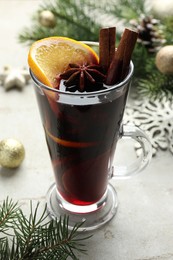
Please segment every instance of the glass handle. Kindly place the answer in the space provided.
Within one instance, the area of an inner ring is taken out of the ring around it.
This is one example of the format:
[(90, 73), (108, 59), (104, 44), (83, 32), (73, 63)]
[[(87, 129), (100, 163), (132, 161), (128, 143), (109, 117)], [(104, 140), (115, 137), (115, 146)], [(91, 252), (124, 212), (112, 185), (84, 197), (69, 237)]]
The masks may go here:
[(137, 141), (140, 146), (139, 148), (141, 148), (141, 152), (137, 159), (133, 161), (130, 165), (126, 166), (122, 165), (123, 166), (118, 166), (114, 165), (112, 166), (111, 175), (110, 173), (111, 178), (127, 178), (138, 173), (144, 169), (148, 164), (150, 161), (152, 157), (152, 147), (149, 139), (145, 133), (139, 128), (135, 126), (129, 125), (122, 125), (120, 132), (120, 138), (127, 139), (132, 139), (135, 141)]

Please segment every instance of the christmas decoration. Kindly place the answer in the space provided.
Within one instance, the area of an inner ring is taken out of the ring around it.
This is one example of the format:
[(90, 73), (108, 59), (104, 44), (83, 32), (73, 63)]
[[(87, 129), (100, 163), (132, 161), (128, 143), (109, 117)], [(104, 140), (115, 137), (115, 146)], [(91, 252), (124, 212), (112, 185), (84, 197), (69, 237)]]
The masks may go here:
[(83, 235), (82, 237), (79, 237), (78, 228), (81, 227), (82, 223), (77, 223), (74, 228), (70, 232), (68, 229), (68, 217), (64, 216), (59, 220), (49, 220), (48, 216), (46, 212), (46, 205), (41, 215), (40, 213), (39, 208), (39, 203), (34, 207), (32, 201), (30, 204), (30, 213), (28, 219), (25, 215), (18, 203), (14, 203), (13, 200), (7, 197), (0, 206), (0, 235), (1, 233), (0, 242), (0, 259), (5, 260), (14, 259), (12, 260), (23, 259), (29, 260), (36, 259), (47, 259), (56, 260), (77, 259), (77, 252), (84, 253), (87, 251), (84, 247), (83, 241), (89, 238), (90, 236)]
[(166, 75), (173, 75), (173, 45), (167, 45), (169, 46), (165, 46), (160, 49), (156, 56), (156, 65), (157, 67), (160, 72)]
[(171, 0), (153, 0), (150, 2), (152, 9), (152, 11), (161, 18), (161, 17), (165, 17), (172, 16), (173, 14), (173, 1)]
[(163, 92), (162, 96), (156, 100), (152, 98), (150, 99), (142, 99), (134, 102), (132, 106), (128, 106), (125, 112), (124, 121), (126, 123), (132, 123), (138, 126), (145, 131), (150, 139), (153, 149), (153, 157), (159, 149), (165, 150), (169, 150), (173, 155), (173, 115), (172, 110), (173, 112), (173, 107), (172, 96), (170, 92), (167, 98)]
[[(173, 75), (163, 75), (156, 66), (155, 61), (156, 52), (165, 45), (172, 45), (172, 40), (173, 16), (158, 18), (152, 10), (152, 5), (144, 1), (134, 0), (117, 0), (115, 5), (115, 1), (109, 1), (109, 6), (106, 0), (100, 1), (78, 0), (71, 0), (70, 2), (67, 0), (54, 0), (50, 2), (45, 1), (40, 7), (37, 13), (39, 14), (44, 11), (48, 10), (53, 13), (56, 18), (56, 25), (51, 29), (40, 24), (39, 19), (33, 20), (34, 24), (29, 28), (24, 29), (22, 33), (18, 36), (21, 43), (29, 43), (45, 37), (58, 35), (59, 36), (66, 36), (77, 40), (98, 41), (98, 32), (100, 27), (115, 26), (118, 28), (128, 27), (132, 27), (136, 29), (140, 36), (132, 57), (135, 67), (134, 81), (132, 85), (141, 96), (145, 95), (158, 97), (164, 90), (166, 95), (167, 91), (171, 91), (173, 94)], [(122, 33), (122, 29), (117, 29), (117, 46)]]
[(5, 90), (9, 90), (13, 88), (17, 88), (21, 90), (23, 89), (23, 88), (28, 82), (30, 78), (29, 72), (25, 68), (21, 69), (11, 69), (10, 67), (6, 66), (5, 65), (3, 69), (0, 73), (0, 79), (1, 85), (3, 85), (5, 89)]
[(146, 48), (148, 52), (153, 53), (154, 53), (165, 43), (165, 39), (163, 37), (161, 29), (159, 27), (160, 21), (151, 17), (147, 16), (141, 15), (140, 19), (136, 20), (131, 20), (130, 23), (138, 32), (139, 33), (138, 42), (142, 44)]
[(25, 151), (24, 147), (18, 140), (9, 138), (11, 139), (5, 139), (1, 141), (0, 142), (0, 164), (2, 167), (11, 168), (15, 168), (19, 166), (21, 166), (20, 165), (24, 159), (25, 155)]
[(39, 17), (39, 21), (41, 25), (46, 27), (51, 28), (55, 27), (56, 23), (56, 19), (54, 15), (51, 11), (47, 10), (43, 10), (40, 14)]

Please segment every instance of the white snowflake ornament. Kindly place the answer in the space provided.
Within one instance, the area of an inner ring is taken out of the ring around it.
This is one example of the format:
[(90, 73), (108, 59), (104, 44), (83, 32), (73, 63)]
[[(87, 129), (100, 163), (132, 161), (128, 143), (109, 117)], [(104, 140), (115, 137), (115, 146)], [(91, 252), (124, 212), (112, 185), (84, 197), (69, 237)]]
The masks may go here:
[(159, 149), (164, 150), (169, 150), (173, 154), (173, 106), (172, 97), (169, 98), (164, 95), (161, 99), (153, 100), (155, 99), (143, 99), (138, 101), (134, 101), (133, 105), (127, 106), (124, 117), (125, 123), (133, 123), (137, 126), (144, 130), (150, 139), (152, 145), (153, 151), (153, 157)]

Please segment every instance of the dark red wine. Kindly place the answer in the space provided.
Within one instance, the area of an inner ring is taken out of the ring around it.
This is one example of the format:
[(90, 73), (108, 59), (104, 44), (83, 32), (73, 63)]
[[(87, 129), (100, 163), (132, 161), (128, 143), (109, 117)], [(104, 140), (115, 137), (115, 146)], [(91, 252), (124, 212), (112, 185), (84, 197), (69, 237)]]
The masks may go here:
[[(97, 100), (86, 105), (82, 98), (77, 104), (69, 105), (61, 99), (61, 95), (53, 93), (50, 95), (46, 89), (43, 96), (37, 89), (36, 92), (44, 129), (55, 176), (57, 188), (62, 197), (69, 202), (78, 205), (89, 205), (94, 203), (100, 199), (104, 194), (106, 190), (108, 181), (108, 176), (117, 141), (119, 137), (119, 130), (121, 123), (127, 96), (127, 85), (121, 91), (117, 91), (117, 95), (114, 95), (113, 101), (109, 98), (101, 101)], [(74, 99), (73, 94), (70, 94), (71, 98)]]

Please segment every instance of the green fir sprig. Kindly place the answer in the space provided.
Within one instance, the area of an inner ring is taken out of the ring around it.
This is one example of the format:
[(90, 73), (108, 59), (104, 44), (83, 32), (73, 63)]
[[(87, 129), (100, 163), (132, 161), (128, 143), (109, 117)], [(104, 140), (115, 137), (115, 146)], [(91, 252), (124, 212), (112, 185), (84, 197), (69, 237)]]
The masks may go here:
[(18, 205), (8, 198), (7, 199), (3, 201), (2, 205), (0, 205), (0, 233), (7, 234), (9, 235), (8, 231), (13, 225), (13, 220), (17, 218), (18, 218), (19, 214), (19, 210)]
[[(59, 36), (67, 36), (73, 38), (77, 40), (98, 40), (98, 32), (100, 27), (96, 22), (95, 24), (95, 19), (91, 17), (87, 11), (85, 11), (85, 7), (87, 10), (87, 5), (84, 0), (80, 1), (72, 0), (58, 1), (46, 1), (41, 5), (37, 11), (37, 15), (34, 13), (33, 19), (34, 27), (32, 24), (31, 28), (25, 27), (22, 33), (19, 34), (19, 40), (21, 43), (25, 43), (29, 44), (35, 41), (45, 37), (58, 35)], [(42, 26), (39, 21), (39, 17), (40, 13), (45, 10), (48, 10), (52, 12), (56, 18), (56, 24), (54, 28), (49, 28)]]
[(71, 231), (70, 231), (68, 227), (69, 223), (69, 219), (67, 215), (58, 220), (50, 220), (47, 213), (46, 206), (43, 211), (41, 215), (39, 212), (39, 202), (34, 208), (32, 201), (30, 204), (30, 214), (27, 218), (18, 204), (7, 198), (0, 207), (0, 260), (32, 260), (36, 259), (47, 260), (53, 260), (78, 259), (76, 255), (78, 252), (82, 253), (86, 253), (86, 249), (84, 247), (83, 241), (89, 238), (91, 236), (82, 235), (77, 232), (79, 227), (81, 227), (82, 223), (77, 223)]

